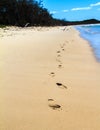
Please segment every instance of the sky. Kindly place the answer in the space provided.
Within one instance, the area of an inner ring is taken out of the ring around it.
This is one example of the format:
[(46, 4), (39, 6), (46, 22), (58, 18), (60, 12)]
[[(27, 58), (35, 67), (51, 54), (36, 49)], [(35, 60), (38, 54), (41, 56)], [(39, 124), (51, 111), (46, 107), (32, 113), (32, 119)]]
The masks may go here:
[(43, 6), (48, 9), (48, 11), (52, 14), (54, 18), (64, 19), (70, 21), (78, 21), (88, 19), (94, 19), (92, 18), (99, 19), (100, 21), (100, 0), (43, 0)]

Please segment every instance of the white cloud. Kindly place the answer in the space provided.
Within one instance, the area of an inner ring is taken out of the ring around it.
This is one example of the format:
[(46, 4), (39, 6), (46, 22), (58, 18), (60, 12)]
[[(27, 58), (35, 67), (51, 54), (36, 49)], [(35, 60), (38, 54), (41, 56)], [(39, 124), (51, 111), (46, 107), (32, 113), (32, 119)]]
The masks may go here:
[(100, 2), (98, 2), (94, 4), (90, 4), (91, 7), (96, 6), (100, 6)]
[(62, 10), (62, 12), (68, 12), (68, 10)]
[(49, 13), (54, 14), (59, 13), (56, 11), (52, 11)]
[(83, 7), (81, 8), (75, 8), (71, 9), (71, 11), (75, 11), (84, 10), (90, 10), (92, 8), (90, 7)]

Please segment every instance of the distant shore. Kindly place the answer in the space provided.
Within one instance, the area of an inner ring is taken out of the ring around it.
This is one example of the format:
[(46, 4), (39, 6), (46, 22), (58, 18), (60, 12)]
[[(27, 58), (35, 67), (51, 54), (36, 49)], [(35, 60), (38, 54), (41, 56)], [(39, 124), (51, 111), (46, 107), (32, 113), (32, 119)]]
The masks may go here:
[(99, 130), (100, 128), (100, 90), (100, 64), (96, 60), (93, 54), (92, 50), (87, 41), (81, 38), (78, 31), (74, 27), (70, 26), (61, 27), (37, 27), (21, 28), (9, 27), (5, 29), (7, 30), (0, 29), (0, 73), (1, 71), (0, 78), (0, 130), (84, 130)]

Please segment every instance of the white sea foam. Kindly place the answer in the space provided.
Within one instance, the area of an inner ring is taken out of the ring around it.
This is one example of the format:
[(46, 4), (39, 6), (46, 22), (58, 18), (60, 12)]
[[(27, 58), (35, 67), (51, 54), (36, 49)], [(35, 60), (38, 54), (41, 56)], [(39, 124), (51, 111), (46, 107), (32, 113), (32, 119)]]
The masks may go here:
[(90, 44), (94, 51), (94, 53), (96, 57), (96, 58), (100, 63), (100, 24), (91, 24), (93, 25), (90, 24), (88, 25), (87, 25), (76, 26), (74, 27), (80, 31), (80, 35), (85, 39), (89, 41)]

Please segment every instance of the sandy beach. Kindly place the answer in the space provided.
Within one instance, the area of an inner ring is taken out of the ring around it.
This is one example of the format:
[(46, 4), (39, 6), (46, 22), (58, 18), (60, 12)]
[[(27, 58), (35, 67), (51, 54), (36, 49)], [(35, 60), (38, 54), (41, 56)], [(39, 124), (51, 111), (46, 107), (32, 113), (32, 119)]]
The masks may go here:
[(11, 27), (5, 30), (0, 29), (0, 92), (0, 130), (100, 130), (100, 64), (96, 60), (92, 49), (86, 41), (79, 36), (79, 32), (75, 30), (71, 25), (67, 27), (56, 27), (40, 28), (42, 27), (34, 28), (23, 28), (25, 29)]

